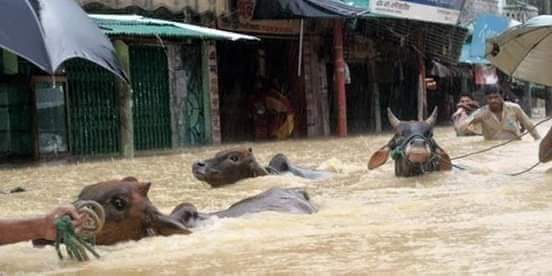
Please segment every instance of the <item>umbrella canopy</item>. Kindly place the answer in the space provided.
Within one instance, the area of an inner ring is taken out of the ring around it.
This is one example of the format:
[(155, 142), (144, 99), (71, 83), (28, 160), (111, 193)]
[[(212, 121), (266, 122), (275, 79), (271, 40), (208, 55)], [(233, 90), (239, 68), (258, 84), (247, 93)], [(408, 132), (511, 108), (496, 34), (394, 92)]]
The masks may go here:
[(0, 46), (34, 64), (44, 71), (53, 74), (57, 71), (64, 61), (74, 58), (81, 58), (91, 61), (112, 72), (121, 78), (127, 80), (126, 76), (117, 58), (111, 42), (99, 29), (95, 23), (91, 20), (75, 1), (71, 0), (0, 0)]
[(487, 40), (486, 51), (486, 57), (490, 62), (502, 71), (513, 77), (520, 79), (545, 85), (552, 86), (552, 70), (549, 69), (552, 65), (552, 16), (547, 15), (535, 17), (523, 24), (512, 27), (497, 37)]
[(349, 5), (337, 0), (257, 0), (255, 6), (253, 15), (253, 19), (288, 19), (311, 18), (324, 18), (347, 17), (355, 17), (367, 10)]

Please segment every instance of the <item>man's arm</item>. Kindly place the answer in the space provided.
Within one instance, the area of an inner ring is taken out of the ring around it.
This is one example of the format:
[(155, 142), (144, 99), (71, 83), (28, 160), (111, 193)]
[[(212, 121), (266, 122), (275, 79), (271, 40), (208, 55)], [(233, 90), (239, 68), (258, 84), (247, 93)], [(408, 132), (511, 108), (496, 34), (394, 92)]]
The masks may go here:
[(535, 140), (539, 140), (541, 138), (536, 128), (527, 115), (521, 108), (518, 104), (515, 107), (517, 117), (523, 127), (529, 131), (529, 132)]
[(479, 123), (482, 121), (484, 114), (484, 110), (481, 108), (475, 111), (464, 120), (458, 123), (458, 126), (457, 126), (460, 131), (466, 131), (470, 125), (474, 124)]
[(71, 207), (60, 207), (44, 216), (34, 218), (15, 220), (0, 220), (0, 245), (15, 243), (23, 241), (39, 239), (55, 240), (56, 236), (55, 220), (59, 217), (67, 214), (72, 217), (76, 227), (80, 222), (80, 216), (77, 212), (74, 207), (70, 206)]

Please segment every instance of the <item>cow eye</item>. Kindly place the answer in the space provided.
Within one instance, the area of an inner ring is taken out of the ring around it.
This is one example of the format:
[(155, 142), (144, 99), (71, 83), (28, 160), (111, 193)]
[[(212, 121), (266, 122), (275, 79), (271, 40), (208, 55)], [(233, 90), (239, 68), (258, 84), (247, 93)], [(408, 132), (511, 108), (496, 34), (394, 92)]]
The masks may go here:
[(237, 162), (239, 159), (239, 157), (235, 155), (231, 155), (233, 156), (230, 156), (230, 160), (234, 162)]
[(124, 210), (127, 206), (127, 202), (125, 200), (118, 197), (116, 197), (111, 200), (111, 203), (115, 208), (116, 209), (120, 211)]

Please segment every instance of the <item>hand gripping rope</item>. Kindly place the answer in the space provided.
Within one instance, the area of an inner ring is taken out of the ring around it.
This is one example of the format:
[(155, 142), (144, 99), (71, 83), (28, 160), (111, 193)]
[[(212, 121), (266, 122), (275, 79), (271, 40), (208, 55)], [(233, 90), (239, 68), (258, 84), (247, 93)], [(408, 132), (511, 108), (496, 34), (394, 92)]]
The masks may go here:
[(77, 201), (73, 204), (77, 209), (78, 213), (83, 217), (83, 220), (80, 231), (76, 232), (69, 215), (62, 216), (55, 221), (56, 231), (56, 236), (55, 247), (59, 258), (64, 259), (61, 250), (62, 242), (65, 246), (67, 254), (71, 259), (75, 259), (78, 261), (89, 261), (87, 250), (97, 258), (101, 256), (92, 248), (95, 244), (95, 235), (101, 231), (105, 221), (105, 211), (101, 205), (94, 201)]

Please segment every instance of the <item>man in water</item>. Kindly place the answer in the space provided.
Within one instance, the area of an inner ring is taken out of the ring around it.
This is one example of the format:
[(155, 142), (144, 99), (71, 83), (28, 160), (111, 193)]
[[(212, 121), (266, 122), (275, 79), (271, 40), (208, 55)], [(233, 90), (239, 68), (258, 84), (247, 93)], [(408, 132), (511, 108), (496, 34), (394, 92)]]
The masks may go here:
[(451, 119), (452, 119), (457, 136), (466, 136), (481, 135), (481, 129), (476, 125), (469, 125), (466, 130), (461, 130), (460, 126), (469, 116), (471, 114), (480, 107), (478, 102), (474, 100), (472, 96), (468, 94), (462, 94), (457, 105), (457, 111), (452, 115)]
[(482, 127), (482, 131), (483, 135), (486, 140), (498, 140), (521, 139), (520, 125), (527, 129), (535, 140), (540, 139), (540, 135), (524, 111), (523, 111), (517, 103), (505, 102), (499, 90), (495, 87), (486, 91), (486, 96), (487, 104), (473, 113), (463, 122), (459, 124), (459, 130), (466, 131), (472, 124), (480, 123)]
[(80, 222), (81, 217), (73, 206), (65, 206), (63, 207), (59, 207), (44, 216), (33, 218), (13, 220), (4, 220), (0, 219), (0, 245), (4, 245), (24, 241), (41, 239), (50, 240), (56, 240), (56, 232), (55, 221), (59, 216), (68, 215), (72, 217), (74, 226), (79, 228), (81, 221)]

